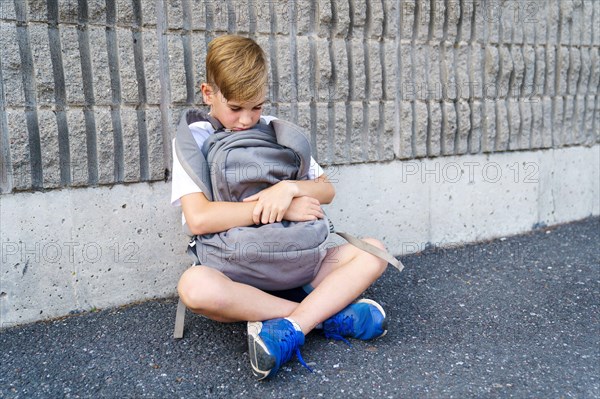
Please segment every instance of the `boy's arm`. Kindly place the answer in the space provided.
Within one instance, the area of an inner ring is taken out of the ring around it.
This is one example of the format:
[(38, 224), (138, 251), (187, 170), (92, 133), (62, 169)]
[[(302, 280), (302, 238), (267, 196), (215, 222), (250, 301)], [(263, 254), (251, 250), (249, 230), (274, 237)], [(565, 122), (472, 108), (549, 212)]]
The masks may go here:
[(252, 214), (255, 203), (233, 202), (217, 202), (209, 201), (203, 193), (193, 193), (181, 197), (181, 204), (185, 219), (192, 234), (205, 234), (221, 232), (234, 227), (248, 226), (254, 224)]
[(316, 179), (309, 180), (289, 181), (291, 180), (282, 181), (245, 199), (244, 202), (256, 202), (253, 213), (253, 219), (256, 224), (261, 223), (268, 223), (279, 222), (284, 219), (287, 212), (293, 200), (297, 198), (306, 197), (312, 198), (317, 200), (319, 204), (326, 204), (330, 203), (335, 195), (335, 189), (324, 173)]

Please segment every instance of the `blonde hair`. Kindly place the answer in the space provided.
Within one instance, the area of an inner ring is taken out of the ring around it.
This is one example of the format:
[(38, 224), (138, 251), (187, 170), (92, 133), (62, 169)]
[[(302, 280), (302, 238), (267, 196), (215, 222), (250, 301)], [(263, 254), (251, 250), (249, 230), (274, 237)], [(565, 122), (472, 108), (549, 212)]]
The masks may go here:
[(215, 91), (219, 91), (228, 100), (243, 102), (253, 100), (266, 90), (268, 81), (268, 72), (264, 53), (260, 46), (252, 39), (235, 35), (223, 35), (214, 39), (209, 43), (206, 64), (207, 83), (211, 85)]

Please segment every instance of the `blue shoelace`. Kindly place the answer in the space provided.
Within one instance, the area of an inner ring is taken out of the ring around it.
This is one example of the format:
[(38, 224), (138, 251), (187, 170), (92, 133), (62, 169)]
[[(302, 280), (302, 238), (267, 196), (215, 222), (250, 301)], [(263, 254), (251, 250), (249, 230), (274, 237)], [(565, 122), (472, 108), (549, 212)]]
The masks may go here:
[(323, 326), (325, 337), (328, 339), (332, 339), (345, 342), (348, 346), (352, 347), (351, 343), (343, 337), (348, 335), (352, 335), (354, 328), (354, 318), (343, 314), (338, 314), (328, 320)]
[(295, 354), (300, 364), (310, 371), (312, 373), (313, 371), (306, 363), (302, 357), (300, 350), (296, 342), (296, 334), (292, 326), (292, 330), (287, 330), (282, 337), (278, 338), (278, 342), (281, 350), (282, 358), (281, 364), (282, 365), (288, 361), (292, 358), (293, 354)]

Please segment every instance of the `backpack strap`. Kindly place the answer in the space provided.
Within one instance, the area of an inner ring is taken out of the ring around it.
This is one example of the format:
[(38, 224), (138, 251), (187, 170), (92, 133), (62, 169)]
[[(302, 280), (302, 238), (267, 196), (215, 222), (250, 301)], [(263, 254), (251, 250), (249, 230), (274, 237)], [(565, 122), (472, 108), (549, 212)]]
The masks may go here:
[(270, 123), (275, 132), (277, 143), (293, 150), (297, 153), (300, 159), (300, 166), (298, 176), (302, 178), (307, 177), (310, 166), (311, 149), (310, 142), (306, 135), (305, 131), (298, 126), (290, 122), (279, 119), (273, 119)]

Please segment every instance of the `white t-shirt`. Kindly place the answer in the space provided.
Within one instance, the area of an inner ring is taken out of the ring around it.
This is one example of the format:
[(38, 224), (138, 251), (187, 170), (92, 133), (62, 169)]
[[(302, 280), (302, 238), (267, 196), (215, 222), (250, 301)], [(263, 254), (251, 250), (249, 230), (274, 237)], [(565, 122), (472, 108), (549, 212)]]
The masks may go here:
[[(199, 186), (195, 183), (185, 171), (179, 162), (174, 145), (173, 146), (172, 190), (171, 201), (172, 206), (181, 206), (180, 198), (187, 194), (196, 193), (201, 193), (202, 191)], [(215, 131), (210, 123), (206, 121), (199, 121), (189, 125), (192, 134), (197, 143), (200, 149), (204, 142)], [(322, 169), (311, 156), (310, 166), (308, 174), (308, 179), (315, 179), (325, 173)], [(262, 116), (266, 123), (268, 123), (276, 118), (272, 116)], [(182, 221), (185, 222), (182, 213)]]

